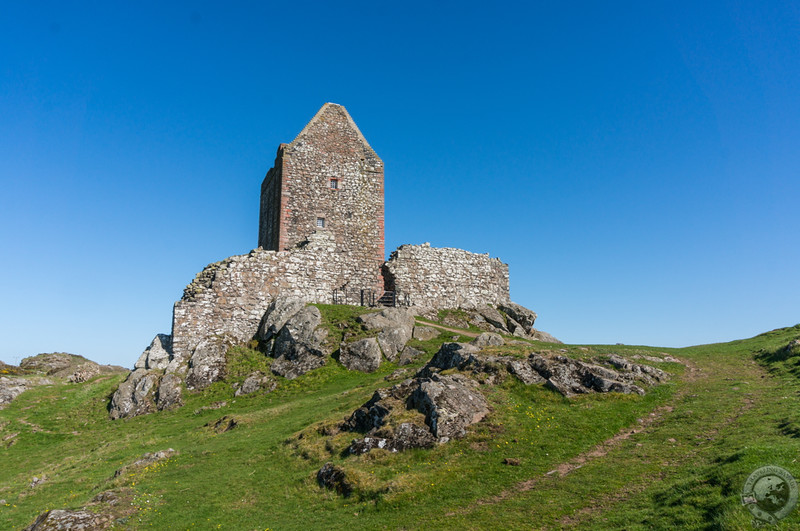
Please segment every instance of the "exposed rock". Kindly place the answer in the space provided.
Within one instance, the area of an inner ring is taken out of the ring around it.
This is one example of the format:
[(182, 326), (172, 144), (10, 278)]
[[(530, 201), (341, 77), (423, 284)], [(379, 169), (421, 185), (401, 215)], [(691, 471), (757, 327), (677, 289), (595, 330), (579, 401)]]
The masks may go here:
[(516, 323), (522, 327), (524, 332), (528, 335), (532, 335), (534, 331), (534, 323), (537, 317), (536, 313), (518, 304), (511, 302), (499, 303), (497, 308), (502, 311)]
[(457, 328), (464, 329), (468, 329), (470, 324), (466, 319), (462, 318), (448, 312), (441, 321), (444, 326)]
[(609, 355), (609, 363), (618, 370), (629, 373), (635, 378), (643, 381), (649, 385), (653, 385), (654, 383), (666, 381), (669, 377), (663, 370), (647, 365), (633, 363), (615, 354)]
[(189, 361), (189, 370), (186, 379), (186, 384), (189, 389), (203, 389), (215, 382), (223, 379), (226, 375), (226, 353), (233, 344), (231, 340), (224, 336), (209, 336), (202, 340), (196, 347)]
[(482, 395), (477, 389), (477, 383), (470, 379), (460, 375), (434, 375), (428, 380), (423, 380), (410, 396), (407, 404), (426, 415), (426, 423), (435, 437), (441, 442), (454, 438), (463, 437), (466, 433), (466, 427), (479, 421), (488, 413), (488, 404)]
[(429, 326), (415, 325), (412, 332), (412, 337), (421, 341), (424, 341), (438, 337), (441, 331), (439, 329)]
[(159, 377), (156, 373), (143, 369), (136, 369), (130, 373), (125, 381), (121, 383), (112, 397), (109, 407), (109, 415), (111, 419), (126, 418), (148, 413), (155, 409), (153, 395)]
[(534, 340), (550, 343), (556, 343), (560, 344), (564, 343), (548, 333), (538, 330), (534, 330), (531, 336)]
[(496, 309), (487, 305), (478, 308), (478, 313), (492, 326), (499, 331), (507, 333), (508, 330), (504, 316)]
[(239, 423), (232, 417), (228, 416), (224, 416), (216, 421), (207, 423), (204, 427), (210, 427), (212, 431), (218, 434), (224, 433), (233, 429), (237, 427)]
[(397, 452), (406, 450), (412, 448), (430, 448), (434, 446), (436, 442), (435, 438), (428, 430), (413, 423), (406, 422), (399, 425), (392, 433), (391, 437), (387, 438), (377, 437), (368, 437), (354, 440), (348, 449), (349, 453), (356, 455), (366, 453), (375, 448), (384, 449), (390, 452)]
[(322, 345), (327, 335), (327, 330), (318, 327), (321, 322), (321, 315), (318, 308), (314, 306), (308, 306), (303, 308), (290, 318), (283, 326), (275, 339), (273, 354), (276, 359), (271, 368), (273, 373), (292, 379), (325, 364), (329, 353), (325, 351)]
[(206, 406), (203, 406), (194, 411), (193, 414), (196, 415), (208, 410), (217, 410), (227, 406), (229, 402), (225, 401), (218, 401)]
[(135, 364), (136, 369), (151, 369), (161, 370), (166, 369), (171, 359), (172, 341), (172, 336), (164, 334), (157, 334), (149, 346), (143, 352)]
[(39, 377), (29, 378), (0, 376), (0, 409), (2, 409), (13, 400), (25, 391), (39, 385), (50, 385), (53, 383), (50, 379)]
[(379, 312), (370, 313), (359, 316), (357, 319), (367, 330), (382, 329), (389, 327), (401, 327), (407, 329), (410, 335), (415, 325), (414, 316), (411, 310), (407, 308), (396, 307), (394, 308), (387, 308)]
[(503, 463), (503, 464), (513, 466), (520, 466), (521, 462), (520, 459), (516, 458), (504, 458)]
[(406, 378), (410, 370), (409, 368), (404, 369), (400, 368), (402, 369), (397, 369), (385, 377), (384, 378), (385, 381), (394, 381)]
[(252, 373), (247, 377), (239, 388), (234, 393), (235, 396), (240, 396), (253, 393), (263, 389), (267, 392), (271, 392), (277, 387), (277, 383), (268, 376), (258, 371)]
[(379, 368), (381, 361), (381, 350), (376, 338), (367, 338), (348, 344), (341, 345), (339, 359), (342, 364), (350, 370), (357, 370), (363, 372), (373, 372)]
[(532, 367), (546, 380), (545, 385), (567, 397), (592, 391), (599, 392), (618, 392), (627, 394), (632, 393), (643, 395), (645, 391), (640, 387), (625, 380), (623, 376), (613, 370), (571, 359), (561, 355), (550, 359), (532, 353), (529, 359)]
[(89, 361), (81, 356), (65, 353), (48, 353), (24, 358), (20, 363), (20, 368), (30, 371), (44, 373), (48, 375), (55, 375), (60, 371), (67, 369), (72, 365), (74, 361)]
[(503, 338), (498, 334), (490, 332), (484, 332), (471, 341), (471, 344), (477, 346), (475, 347), (482, 348), (488, 346), (502, 346), (505, 342)]
[(386, 418), (396, 407), (401, 406), (404, 410), (407, 397), (419, 386), (419, 379), (408, 379), (389, 388), (377, 389), (370, 400), (353, 412), (349, 418), (340, 426), (343, 431), (355, 431), (363, 433), (372, 433), (383, 426)]
[(800, 353), (800, 339), (795, 339), (791, 341), (790, 341), (784, 349), (787, 352), (793, 355), (797, 354), (795, 353)]
[(472, 344), (455, 342), (441, 344), (440, 348), (428, 364), (421, 370), (418, 376), (428, 376), (432, 373), (430, 369), (447, 370), (453, 368), (460, 368), (470, 361), (475, 359), (475, 355), (480, 352), (480, 348)]
[(333, 490), (344, 496), (349, 496), (353, 489), (353, 485), (349, 482), (343, 469), (328, 462), (317, 472), (317, 481), (320, 486), (326, 488)]
[(154, 463), (168, 458), (178, 453), (172, 448), (167, 449), (151, 453), (145, 453), (136, 461), (119, 469), (115, 472), (114, 477), (118, 477), (132, 469), (141, 469)]
[(46, 482), (48, 479), (47, 477), (43, 475), (42, 477), (33, 477), (31, 482), (29, 486), (31, 488), (35, 488)]
[(50, 510), (40, 515), (30, 526), (26, 527), (24, 531), (43, 531), (72, 530), (76, 531), (83, 530), (90, 531), (105, 529), (109, 528), (113, 522), (113, 518), (107, 515), (99, 514), (85, 510)]
[(509, 372), (514, 375), (526, 385), (537, 384), (545, 382), (544, 378), (534, 370), (528, 360), (523, 360), (515, 359), (507, 361), (507, 367)]
[(425, 353), (420, 350), (410, 346), (406, 346), (400, 354), (398, 361), (399, 366), (406, 365), (414, 362), (420, 356)]
[(174, 374), (166, 374), (161, 378), (156, 395), (156, 403), (158, 410), (169, 410), (183, 405), (182, 392), (182, 381), (180, 377)]
[(72, 383), (82, 383), (87, 381), (100, 373), (100, 367), (95, 362), (87, 362), (78, 366), (72, 374), (68, 377), (68, 381)]
[(263, 317), (259, 327), (258, 334), (259, 339), (268, 340), (277, 335), (284, 326), (288, 320), (296, 314), (306, 306), (305, 302), (299, 298), (295, 297), (282, 297), (278, 296), (269, 306)]
[(413, 314), (408, 308), (388, 308), (379, 312), (361, 315), (356, 319), (368, 330), (380, 330), (377, 337), (378, 344), (387, 360), (395, 361), (399, 352), (403, 349), (406, 343), (412, 336), (415, 322)]

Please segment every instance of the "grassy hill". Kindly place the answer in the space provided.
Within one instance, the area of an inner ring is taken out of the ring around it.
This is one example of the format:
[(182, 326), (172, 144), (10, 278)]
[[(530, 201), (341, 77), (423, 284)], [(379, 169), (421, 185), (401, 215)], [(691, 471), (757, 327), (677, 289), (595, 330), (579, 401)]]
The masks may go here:
[[(283, 380), (274, 392), (234, 398), (231, 385), (219, 381), (203, 392), (187, 393), (184, 408), (118, 421), (107, 419), (108, 398), (124, 376), (103, 374), (83, 384), (57, 383), (28, 390), (0, 412), (0, 522), (1, 529), (22, 529), (47, 509), (84, 507), (99, 493), (113, 489), (121, 498), (113, 508), (116, 529), (156, 528), (161, 529), (563, 529), (651, 529), (681, 527), (703, 529), (750, 529), (752, 517), (739, 500), (746, 477), (762, 465), (778, 465), (800, 478), (800, 354), (783, 348), (800, 334), (800, 325), (737, 341), (678, 349), (626, 346), (531, 344), (531, 349), (565, 349), (571, 358), (617, 353), (623, 356), (668, 354), (684, 362), (656, 364), (674, 375), (670, 382), (651, 389), (646, 396), (611, 394), (583, 395), (568, 400), (541, 386), (526, 386), (511, 378), (491, 388), (487, 396), (493, 411), (468, 431), (468, 436), (428, 450), (419, 449), (393, 454), (377, 450), (361, 456), (343, 456), (342, 450), (353, 434), (325, 438), (325, 427), (344, 418), (388, 382), (383, 379), (399, 367), (385, 362), (376, 374), (352, 373), (335, 362), (291, 381)], [(326, 461), (342, 466), (357, 488), (347, 498), (317, 486), (316, 473)], [(253, 351), (239, 347), (230, 361), (231, 374), (245, 374), (266, 360)], [(147, 466), (129, 467), (115, 478), (115, 472), (148, 452), (175, 449), (172, 457)], [(443, 332), (438, 339), (412, 343), (428, 355), (410, 368), (419, 368), (453, 332)], [(800, 527), (798, 508), (778, 526), (787, 530)], [(214, 426), (225, 415), (237, 426), (224, 432)], [(343, 319), (333, 308), (321, 307), (331, 323)], [(34, 477), (47, 479), (31, 487)]]

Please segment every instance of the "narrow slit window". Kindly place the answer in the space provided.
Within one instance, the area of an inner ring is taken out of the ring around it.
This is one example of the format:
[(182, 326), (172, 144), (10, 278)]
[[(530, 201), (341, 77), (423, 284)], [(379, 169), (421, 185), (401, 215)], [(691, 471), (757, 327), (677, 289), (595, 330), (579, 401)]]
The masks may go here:
[(329, 187), (334, 190), (339, 188), (339, 180), (335, 178), (333, 178), (329, 180)]
[(316, 226), (319, 228), (324, 228), (325, 226), (325, 218), (321, 217), (317, 217)]

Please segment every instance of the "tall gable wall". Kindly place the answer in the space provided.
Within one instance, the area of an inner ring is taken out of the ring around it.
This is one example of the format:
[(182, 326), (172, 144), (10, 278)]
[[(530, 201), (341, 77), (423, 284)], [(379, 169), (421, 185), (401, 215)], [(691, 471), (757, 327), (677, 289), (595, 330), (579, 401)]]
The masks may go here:
[[(381, 288), (380, 267), (384, 259), (384, 186), (383, 163), (368, 144), (343, 106), (328, 103), (324, 105), (293, 142), (280, 148), (275, 166), (268, 173), (262, 185), (261, 216), (259, 235), (259, 247), (280, 251), (290, 249), (317, 230), (328, 232), (332, 237), (337, 250), (361, 273), (350, 279), (349, 289), (376, 289)], [(318, 219), (324, 219), (324, 228), (318, 226)], [(331, 180), (335, 180), (336, 188), (331, 187)]]
[(394, 251), (384, 266), (384, 273), (388, 290), (396, 290), (401, 298), (407, 295), (412, 305), (428, 307), (436, 309), (449, 308), (472, 308), (487, 304), (497, 304), (510, 302), (508, 265), (495, 258), (490, 258), (488, 254), (477, 254), (454, 248), (433, 248), (428, 244), (421, 245), (403, 245)]

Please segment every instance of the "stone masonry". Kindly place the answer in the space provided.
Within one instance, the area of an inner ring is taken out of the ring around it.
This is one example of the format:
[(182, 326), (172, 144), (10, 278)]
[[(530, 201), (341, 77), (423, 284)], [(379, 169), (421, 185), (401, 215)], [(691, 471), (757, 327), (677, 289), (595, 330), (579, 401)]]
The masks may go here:
[(292, 296), (306, 302), (331, 303), (334, 290), (372, 290), (379, 296), (384, 290), (398, 290), (411, 304), (433, 308), (474, 307), (487, 304), (499, 304), (509, 301), (508, 266), (497, 259), (457, 249), (407, 245), (400, 246), (384, 264), (384, 185), (383, 163), (369, 145), (343, 106), (327, 102), (291, 143), (280, 145), (273, 169), (269, 170), (261, 186), (259, 247), (246, 255), (234, 256), (208, 266), (186, 287), (183, 297), (174, 305), (170, 365), (174, 367), (183, 365), (204, 338), (223, 335), (233, 342), (247, 342), (255, 336), (261, 319), (270, 303), (278, 296)]
[(274, 166), (266, 175), (261, 188), (259, 247), (269, 250), (283, 251), (292, 249), (316, 231), (329, 233), (351, 274), (347, 288), (378, 290), (384, 286), (379, 271), (384, 258), (384, 176), (383, 163), (368, 143), (344, 107), (327, 102), (292, 142), (279, 147)]
[(474, 308), (488, 304), (501, 304), (509, 302), (509, 278), (508, 265), (495, 258), (490, 258), (488, 254), (477, 254), (454, 248), (433, 248), (428, 243), (421, 245), (403, 245), (393, 252), (383, 269), (386, 282), (386, 288), (408, 296), (412, 305), (433, 308)]

